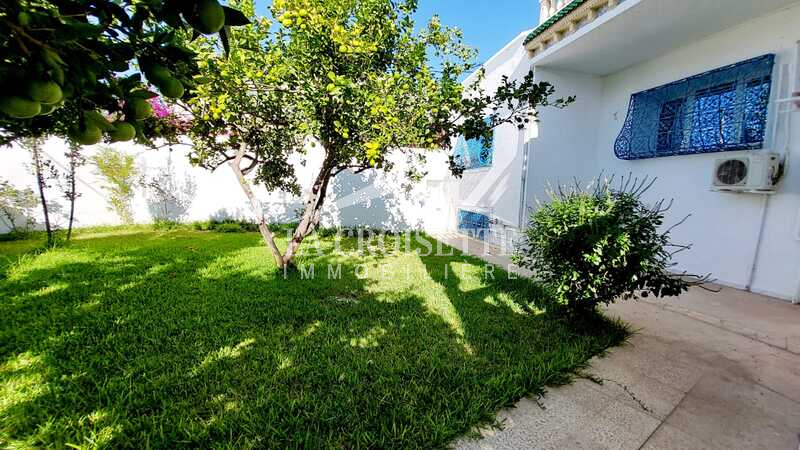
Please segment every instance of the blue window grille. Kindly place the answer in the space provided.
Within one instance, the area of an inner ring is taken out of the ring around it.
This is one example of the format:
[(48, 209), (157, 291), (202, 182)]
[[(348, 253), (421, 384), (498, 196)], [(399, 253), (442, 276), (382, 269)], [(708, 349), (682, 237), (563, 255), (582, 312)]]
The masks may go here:
[(494, 141), (493, 136), (488, 143), (488, 148), (484, 147), (483, 142), (479, 139), (473, 139), (467, 140), (462, 137), (459, 137), (454, 149), (454, 156), (457, 162), (467, 170), (487, 167), (491, 167), (493, 161)]
[(475, 212), (464, 210), (458, 210), (458, 229), (462, 232), (481, 240), (485, 240), (488, 236), (490, 224), (490, 220), (488, 216)]
[(630, 160), (679, 155), (740, 150), (751, 150), (763, 148), (775, 55), (770, 54), (728, 66), (652, 89), (634, 94), (631, 98), (628, 114), (621, 132), (615, 143), (615, 154), (619, 159)]

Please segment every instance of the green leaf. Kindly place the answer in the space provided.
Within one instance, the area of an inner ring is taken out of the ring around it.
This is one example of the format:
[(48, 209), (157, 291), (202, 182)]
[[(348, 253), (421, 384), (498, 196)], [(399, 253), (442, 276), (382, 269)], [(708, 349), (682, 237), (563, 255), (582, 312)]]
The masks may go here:
[(220, 39), (226, 56), (230, 55), (230, 50), (229, 35), (230, 29), (226, 24), (219, 32)]
[(159, 95), (155, 93), (147, 90), (141, 89), (135, 91), (131, 93), (130, 98), (133, 99), (147, 99), (154, 98), (158, 96)]
[(113, 130), (113, 126), (103, 115), (96, 111), (85, 111), (84, 116), (87, 122), (90, 122), (95, 125), (99, 128), (104, 131), (109, 131)]
[(56, 68), (63, 66), (67, 66), (67, 65), (58, 53), (45, 48), (42, 52), (42, 59), (45, 63), (51, 67)]
[(225, 14), (225, 26), (241, 26), (250, 24), (252, 22), (240, 11), (227, 6), (222, 6)]

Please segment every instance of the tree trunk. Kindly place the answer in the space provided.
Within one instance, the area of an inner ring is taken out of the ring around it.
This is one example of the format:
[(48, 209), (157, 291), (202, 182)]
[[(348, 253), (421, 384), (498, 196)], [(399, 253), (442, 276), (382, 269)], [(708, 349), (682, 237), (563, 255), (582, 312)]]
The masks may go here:
[(272, 253), (279, 268), (283, 268), (294, 264), (294, 256), (305, 238), (317, 227), (320, 221), (322, 209), (329, 184), (334, 168), (334, 164), (326, 158), (313, 184), (300, 222), (287, 246), (286, 252), (282, 254), (275, 243), (274, 238), (268, 227), (260, 205), (250, 185), (247, 181), (241, 168), (241, 161), (245, 154), (246, 148), (242, 145), (237, 152), (236, 157), (230, 164), (259, 221), (258, 225), (262, 236)]
[(42, 205), (45, 223), (47, 238), (47, 244), (48, 246), (52, 245), (54, 240), (51, 226), (49, 218), (49, 210), (46, 202), (45, 189), (46, 185), (44, 177), (41, 158), (41, 154), (38, 141), (32, 139), (30, 149), (32, 153), (34, 164), (35, 174), (37, 178), (37, 183), (39, 188), (40, 198)]
[(73, 227), (76, 198), (76, 159), (74, 152), (70, 153), (69, 169), (70, 171), (69, 175), (70, 187), (69, 185), (70, 193), (70, 207), (68, 227), (66, 236), (66, 240), (70, 240)]
[(258, 221), (259, 230), (266, 244), (270, 249), (277, 264), (280, 269), (284, 269), (284, 259), (274, 240), (273, 236), (267, 225), (261, 206), (254, 194), (250, 185), (246, 179), (241, 168), (241, 162), (246, 150), (243, 144), (237, 152), (236, 157), (230, 164), (242, 188), (250, 203), (252, 209)]
[(332, 164), (326, 159), (312, 186), (301, 220), (290, 241), (283, 259), (284, 265), (293, 265), (293, 258), (305, 237), (306, 237), (316, 228), (319, 223), (329, 183), (333, 169)]

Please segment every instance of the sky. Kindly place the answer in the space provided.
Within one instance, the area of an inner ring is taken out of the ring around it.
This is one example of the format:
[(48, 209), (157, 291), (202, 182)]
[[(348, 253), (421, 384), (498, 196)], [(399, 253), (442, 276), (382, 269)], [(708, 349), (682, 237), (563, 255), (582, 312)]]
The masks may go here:
[[(502, 48), (522, 31), (535, 28), (538, 23), (539, 8), (537, 0), (419, 0), (419, 8), (417, 16), (417, 23), (425, 22), (434, 15), (438, 14), (445, 25), (458, 27), (463, 31), (465, 43), (479, 50), (478, 62), (483, 63)], [(262, 14), (266, 14), (272, 0), (256, 0), (257, 10)]]

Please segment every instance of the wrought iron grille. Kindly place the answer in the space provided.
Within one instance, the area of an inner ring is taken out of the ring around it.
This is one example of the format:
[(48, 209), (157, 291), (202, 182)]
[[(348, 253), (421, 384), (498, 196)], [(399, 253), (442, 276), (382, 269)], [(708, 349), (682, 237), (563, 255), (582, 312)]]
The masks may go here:
[(490, 224), (490, 220), (488, 216), (475, 212), (464, 210), (458, 210), (458, 230), (478, 239), (485, 240), (488, 236)]
[(480, 139), (473, 139), (467, 140), (462, 137), (459, 137), (454, 149), (454, 156), (457, 162), (462, 165), (466, 170), (492, 166), (494, 146), (493, 136), (489, 143), (489, 147), (486, 149)]
[(775, 55), (770, 54), (728, 66), (635, 94), (631, 98), (628, 114), (621, 132), (615, 143), (615, 154), (619, 159), (630, 160), (689, 154), (758, 149), (763, 148)]

